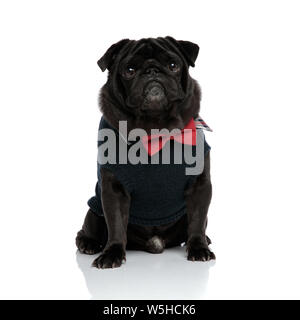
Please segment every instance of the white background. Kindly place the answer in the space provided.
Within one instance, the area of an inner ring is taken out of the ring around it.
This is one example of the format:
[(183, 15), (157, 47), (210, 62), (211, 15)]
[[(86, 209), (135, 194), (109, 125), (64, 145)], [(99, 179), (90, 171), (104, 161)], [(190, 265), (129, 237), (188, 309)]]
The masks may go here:
[[(299, 7), (297, 1), (104, 1), (11, 1), (0, 3), (0, 138), (1, 142), (0, 169), (0, 247), (0, 297), (22, 299), (138, 299), (191, 299), (247, 299), (300, 298), (300, 264), (299, 147), (300, 83)], [(99, 270), (89, 267), (94, 257), (77, 254), (74, 242), (75, 234), (80, 228), (87, 209), (86, 201), (93, 193), (96, 180), (97, 130), (100, 114), (97, 105), (98, 90), (105, 82), (107, 74), (101, 72), (96, 62), (111, 44), (123, 38), (135, 39), (168, 35), (198, 43), (200, 51), (196, 66), (190, 73), (201, 83), (203, 94), (201, 114), (214, 131), (205, 135), (212, 148), (212, 177), (214, 193), (209, 215), (208, 235), (213, 239), (212, 248), (217, 257), (216, 263), (186, 262), (184, 248), (171, 249), (158, 256), (141, 252), (128, 252), (126, 265), (114, 270)]]

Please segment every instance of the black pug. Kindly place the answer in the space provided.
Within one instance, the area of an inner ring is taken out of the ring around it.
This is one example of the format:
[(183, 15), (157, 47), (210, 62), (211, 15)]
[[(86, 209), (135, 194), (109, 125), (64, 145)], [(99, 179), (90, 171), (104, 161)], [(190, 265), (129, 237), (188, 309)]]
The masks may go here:
[[(76, 244), (81, 253), (93, 254), (103, 251), (93, 264), (96, 268), (112, 268), (119, 267), (125, 259), (125, 249), (143, 250), (152, 253), (160, 253), (166, 248), (176, 246), (186, 243), (187, 259), (193, 261), (207, 261), (216, 258), (208, 247), (211, 242), (205, 233), (207, 225), (207, 216), (212, 194), (209, 147), (205, 141), (204, 166), (202, 173), (192, 178), (182, 175), (184, 165), (163, 166), (159, 165), (119, 165), (122, 169), (114, 169), (98, 166), (98, 182), (96, 188), (96, 196), (88, 201), (90, 208), (86, 215), (82, 229), (77, 233)], [(198, 116), (200, 108), (201, 91), (195, 80), (189, 76), (189, 66), (193, 67), (199, 51), (198, 45), (188, 41), (178, 41), (169, 36), (164, 38), (147, 38), (136, 41), (127, 39), (122, 40), (112, 45), (97, 63), (102, 71), (109, 70), (107, 83), (101, 88), (99, 101), (103, 116), (99, 128), (112, 128), (116, 133), (120, 120), (127, 121), (128, 131), (135, 128), (143, 128), (149, 135), (151, 129), (183, 129), (190, 121)]]

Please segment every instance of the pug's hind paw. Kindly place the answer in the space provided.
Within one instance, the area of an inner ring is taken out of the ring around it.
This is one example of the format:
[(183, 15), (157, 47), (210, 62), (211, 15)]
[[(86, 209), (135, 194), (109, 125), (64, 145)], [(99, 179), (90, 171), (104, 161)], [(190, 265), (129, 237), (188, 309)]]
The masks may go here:
[(77, 235), (76, 240), (76, 245), (80, 253), (91, 255), (95, 254), (101, 251), (101, 244), (98, 242), (86, 236), (83, 230), (80, 230)]

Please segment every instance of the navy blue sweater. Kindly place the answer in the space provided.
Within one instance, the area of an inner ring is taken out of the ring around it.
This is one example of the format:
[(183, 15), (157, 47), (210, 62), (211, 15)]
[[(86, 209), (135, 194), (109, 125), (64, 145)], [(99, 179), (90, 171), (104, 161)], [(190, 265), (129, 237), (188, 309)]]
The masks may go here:
[[(173, 155), (174, 143), (179, 143), (172, 140), (168, 141), (171, 152), (170, 164), (162, 164), (161, 161), (157, 164), (150, 164), (150, 155), (149, 158), (149, 164), (118, 164), (118, 149), (119, 143), (117, 138), (117, 164), (100, 164), (99, 161), (97, 166), (98, 176), (98, 180), (95, 191), (96, 195), (89, 199), (88, 204), (92, 211), (103, 217), (103, 211), (101, 201), (101, 181), (100, 168), (103, 167), (111, 171), (117, 179), (131, 195), (131, 200), (129, 218), (129, 223), (142, 225), (155, 226), (166, 224), (178, 219), (186, 213), (186, 207), (184, 197), (184, 190), (195, 180), (198, 175), (186, 175), (186, 168), (194, 166), (186, 163), (182, 156), (182, 164), (175, 164)], [(113, 129), (118, 136), (119, 132), (115, 129), (102, 117), (100, 123), (99, 130), (106, 128)], [(211, 149), (204, 139), (204, 145), (202, 142), (202, 151), (200, 155), (202, 157)], [(188, 146), (193, 154), (195, 154), (195, 146)], [(199, 133), (203, 134), (202, 129), (197, 129), (197, 142)], [(98, 141), (98, 147), (104, 142)], [(131, 147), (130, 143), (127, 148)]]

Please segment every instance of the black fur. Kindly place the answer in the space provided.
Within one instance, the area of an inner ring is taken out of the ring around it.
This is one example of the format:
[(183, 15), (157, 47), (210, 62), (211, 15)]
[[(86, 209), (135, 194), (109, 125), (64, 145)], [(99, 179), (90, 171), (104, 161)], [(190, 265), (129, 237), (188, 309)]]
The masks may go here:
[[(178, 41), (170, 37), (164, 38), (150, 38), (137, 41), (125, 39), (111, 46), (100, 60), (98, 64), (102, 71), (109, 70), (108, 80), (101, 90), (100, 95), (100, 107), (106, 120), (117, 129), (120, 120), (127, 120), (128, 131), (134, 128), (142, 128), (148, 132), (152, 129), (159, 129), (166, 128), (170, 130), (176, 128), (182, 129), (191, 118), (198, 115), (200, 108), (201, 91), (195, 80), (190, 77), (188, 70), (189, 66), (194, 66), (200, 48), (196, 44), (186, 41)], [(166, 248), (180, 245), (185, 242), (187, 246), (187, 259), (194, 261), (205, 261), (216, 258), (209, 248), (210, 240), (205, 233), (207, 222), (207, 215), (212, 193), (212, 188), (210, 178), (210, 159), (209, 152), (205, 158), (204, 171), (185, 192), (187, 214), (177, 221), (166, 225), (151, 227), (128, 224), (130, 201), (130, 196), (125, 189), (109, 170), (101, 169), (101, 194), (103, 209), (105, 217), (99, 217), (89, 209), (82, 228), (77, 235), (76, 244), (81, 253), (94, 254), (102, 251), (101, 255), (94, 261), (93, 265), (98, 268), (110, 268), (119, 267), (126, 258), (126, 249), (144, 250), (153, 253), (160, 253)]]

